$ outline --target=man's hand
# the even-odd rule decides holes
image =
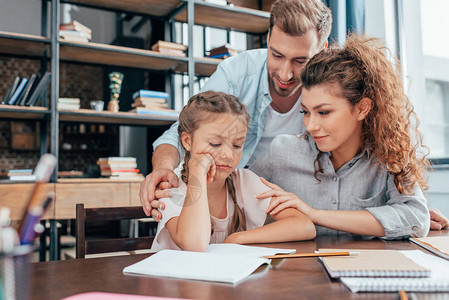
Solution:
[[[430,229],[433,230],[440,230],[449,227],[449,220],[437,209],[432,209],[428,212],[430,212]]]
[[[158,170],[155,170],[147,176],[140,186],[140,200],[144,211],[147,216],[152,216],[157,222],[162,218],[161,214],[158,209],[164,209],[164,204],[156,199],[158,199],[166,197],[170,197],[170,191],[163,191],[166,189],[179,186],[179,182],[177,177],[173,170],[167,169],[162,169]]]

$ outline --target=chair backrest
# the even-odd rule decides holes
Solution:
[[[133,238],[121,238],[94,240],[86,240],[85,231],[86,223],[97,221],[126,220],[144,218],[148,218],[144,213],[141,206],[131,207],[96,208],[84,208],[84,204],[76,204],[76,258],[85,258],[85,254],[92,254],[121,251],[129,251],[150,248],[154,239],[154,236],[148,236]]]

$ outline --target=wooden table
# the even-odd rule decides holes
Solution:
[[[147,255],[140,255],[61,261],[42,262],[33,264],[32,276],[33,284],[31,299],[38,300],[60,299],[72,295],[84,292],[106,292],[158,296],[200,299],[329,299],[398,299],[398,293],[363,293],[353,294],[342,284],[337,280],[331,280],[317,258],[307,258],[283,260],[279,265],[262,266],[252,275],[235,285],[186,280],[126,275],[122,273],[123,268],[147,257]],[[338,237],[319,237],[312,241],[286,243],[268,244],[262,246],[281,248],[296,248],[298,253],[315,251],[319,248],[335,248],[382,249],[413,250],[419,247],[405,240],[401,241],[365,240],[348,236]],[[415,293],[417,299],[449,299],[449,293]],[[438,232],[432,232],[431,235],[449,235],[449,230]]]

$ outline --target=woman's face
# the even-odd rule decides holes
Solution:
[[[332,154],[351,154],[351,158],[356,154],[361,147],[362,122],[367,113],[362,110],[360,106],[361,102],[353,105],[345,98],[338,96],[340,88],[337,84],[324,84],[315,86],[308,89],[303,89],[301,106],[304,114],[304,123],[307,130],[314,138],[319,150],[323,152],[332,152]]]

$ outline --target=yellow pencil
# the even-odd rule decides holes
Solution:
[[[318,253],[306,253],[286,254],[282,254],[267,256],[262,256],[263,258],[272,259],[296,258],[320,257],[329,256],[342,256],[357,255],[361,252],[353,251],[349,251],[351,252],[338,252]]]

